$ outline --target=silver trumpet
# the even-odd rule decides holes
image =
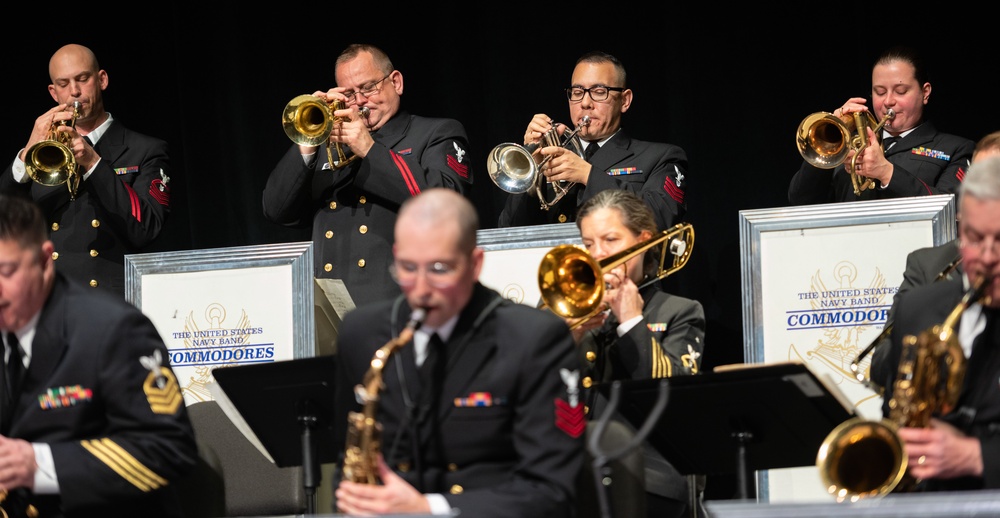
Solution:
[[[533,154],[539,147],[558,146],[572,150],[583,159],[583,150],[577,135],[580,130],[590,124],[590,116],[584,116],[574,130],[560,138],[554,125],[543,137],[541,142],[524,146],[514,143],[503,143],[495,147],[488,156],[487,166],[490,177],[496,185],[506,192],[517,194],[533,190],[538,196],[542,209],[549,210],[565,195],[576,182],[555,182],[552,185],[556,195],[550,202],[545,199],[545,176],[540,172],[551,157],[547,157],[539,163],[535,161]]]

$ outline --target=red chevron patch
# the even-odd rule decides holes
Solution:
[[[571,406],[567,401],[557,398],[555,401],[555,424],[569,436],[575,438],[579,437],[584,433],[586,426],[586,422],[583,405]]]

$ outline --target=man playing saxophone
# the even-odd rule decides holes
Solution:
[[[964,373],[960,375],[954,408],[936,409],[929,426],[904,426],[898,431],[907,457],[908,473],[921,482],[918,488],[929,491],[986,489],[1000,488],[1000,331],[1000,190],[1000,156],[974,162],[959,190],[959,247],[963,268],[963,275],[911,289],[898,299],[892,341],[886,359],[888,365],[900,371],[906,337],[920,337],[928,330],[945,322],[958,309],[963,307],[963,297],[978,279],[985,279],[982,294],[966,305],[953,329],[953,334],[964,355]],[[884,414],[889,418],[893,406],[900,407],[904,392],[898,382],[886,387]],[[942,370],[942,377],[951,374]]]
[[[352,464],[336,489],[337,511],[353,515],[426,513],[443,514],[458,509],[464,517],[570,518],[574,510],[576,477],[583,461],[584,403],[579,396],[579,365],[569,329],[554,313],[509,301],[477,281],[485,255],[476,245],[477,213],[467,198],[450,189],[435,187],[403,203],[395,227],[391,273],[404,295],[359,307],[346,315],[340,328],[336,423],[348,423],[347,413],[359,410],[357,387],[373,368],[376,351],[403,331],[418,309],[425,310],[420,327],[409,325],[413,338],[381,364],[382,382],[375,416],[380,426],[380,441],[358,441],[351,444],[380,443],[380,459],[371,468],[381,483],[357,482],[367,478]],[[350,427],[340,444],[358,428]]]

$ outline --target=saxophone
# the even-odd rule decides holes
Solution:
[[[840,501],[882,496],[892,492],[908,492],[915,488],[917,481],[908,472],[903,442],[896,430],[901,427],[927,428],[932,416],[949,414],[955,408],[964,382],[966,359],[954,328],[969,305],[983,297],[990,277],[980,276],[942,323],[925,330],[919,336],[905,335],[892,397],[888,404],[890,412],[888,417],[877,422],[858,417],[847,420],[832,431],[821,446],[816,463],[828,491]]]
[[[370,363],[370,367],[360,384],[355,387],[355,394],[359,403],[363,405],[362,412],[349,412],[348,417],[348,429],[343,470],[343,478],[352,482],[375,484],[379,483],[377,464],[381,449],[381,424],[377,422],[376,417],[379,399],[379,392],[383,385],[382,371],[391,355],[412,340],[414,332],[420,327],[426,315],[426,310],[417,307],[411,314],[410,319],[405,327],[396,338],[392,339],[376,351]]]

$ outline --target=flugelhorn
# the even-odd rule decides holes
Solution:
[[[939,325],[934,325],[917,336],[909,335],[902,339],[903,347],[892,397],[889,402],[889,416],[878,421],[856,417],[841,423],[824,440],[816,457],[819,473],[828,491],[839,501],[855,501],[870,497],[880,497],[893,492],[907,492],[915,488],[916,481],[908,472],[904,444],[897,431],[901,427],[927,428],[933,415],[945,415],[954,409],[961,392],[965,373],[966,358],[954,330],[963,312],[974,302],[982,298],[990,281],[990,277],[980,276],[964,294],[960,302]]]
[[[332,100],[328,102],[314,95],[304,94],[294,98],[285,106],[282,116],[282,126],[287,136],[296,144],[310,146],[318,146],[325,142],[329,143],[327,149],[328,160],[331,168],[336,169],[344,167],[357,158],[353,153],[349,157],[340,143],[328,142],[334,126],[350,120],[334,116],[332,112],[346,108],[345,102],[338,100]],[[360,107],[359,112],[362,118],[367,117],[370,110],[366,107]],[[333,152],[336,151],[336,160]]]
[[[560,139],[555,124],[542,138],[542,142],[523,146],[515,143],[503,143],[495,147],[488,156],[487,168],[491,179],[501,189],[509,193],[523,193],[532,190],[536,193],[543,210],[548,210],[567,194],[574,182],[563,183],[557,182],[552,183],[555,194],[551,201],[547,201],[544,187],[545,178],[541,171],[551,157],[547,157],[540,162],[535,161],[533,154],[539,147],[557,146],[572,150],[582,158],[583,150],[577,135],[581,129],[588,126],[591,120],[589,116],[583,116],[577,127]]]
[[[857,159],[868,145],[867,128],[871,127],[877,136],[884,125],[895,117],[893,109],[889,109],[881,121],[876,121],[869,111],[857,112],[839,117],[827,112],[816,112],[806,117],[799,125],[796,132],[796,143],[802,157],[813,166],[824,169],[832,169],[843,163],[851,150],[855,151],[848,172],[852,180],[855,194],[859,196],[862,191],[875,187],[872,178],[860,178],[856,171]]]
[[[584,250],[574,245],[559,245],[549,250],[542,259],[538,273],[538,282],[543,305],[564,318],[580,319],[571,328],[577,327],[599,313],[605,290],[604,274],[636,256],[666,241],[670,242],[661,249],[657,271],[652,280],[646,283],[661,279],[681,269],[687,262],[693,249],[694,239],[694,229],[690,223],[680,223],[647,240],[598,261]]]
[[[27,175],[37,183],[48,186],[55,186],[66,183],[71,200],[76,198],[80,181],[77,164],[72,150],[70,146],[72,138],[68,132],[58,130],[64,126],[73,128],[80,115],[81,102],[74,100],[72,117],[68,120],[53,122],[46,139],[34,144],[26,153],[24,162]]]

